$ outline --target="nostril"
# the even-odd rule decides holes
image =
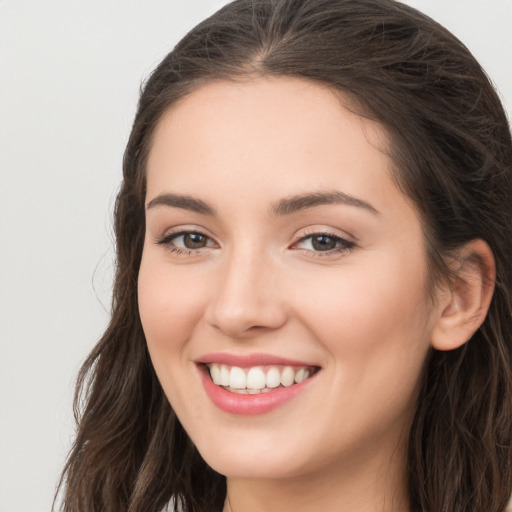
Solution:
[[[266,330],[280,328],[286,321],[286,317],[284,305],[284,296],[278,292],[273,268],[271,262],[266,261],[252,249],[248,249],[241,243],[227,256],[219,270],[215,280],[212,284],[212,295],[205,311],[205,317],[209,324],[232,338],[246,338],[260,333]]]
[[[206,317],[209,324],[214,328],[221,331],[226,335],[232,338],[245,338],[260,334],[266,331],[276,329],[282,326],[286,322],[285,315],[280,313],[275,309],[266,311],[267,307],[256,307],[252,310],[244,308],[238,308],[235,310],[226,311],[219,307],[212,306]]]

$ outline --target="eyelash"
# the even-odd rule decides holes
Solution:
[[[171,245],[173,241],[181,236],[190,235],[198,235],[205,238],[210,241],[213,241],[213,239],[207,235],[199,231],[195,230],[181,230],[181,231],[169,233],[160,238],[156,240],[156,243],[163,246],[170,252],[178,255],[193,256],[200,254],[200,250],[209,246],[198,248],[189,248],[179,247],[175,245]]]
[[[313,240],[316,237],[322,237],[330,239],[335,243],[337,247],[324,251],[309,249],[304,249],[308,255],[315,257],[325,257],[347,252],[348,254],[356,247],[355,243],[332,233],[323,231],[317,232],[307,233],[291,246],[296,246],[309,239]],[[300,250],[299,248],[294,250]]]
[[[324,257],[351,251],[356,247],[355,243],[332,233],[320,231],[306,234],[291,245],[293,250],[302,250],[294,247],[306,241],[315,237],[322,237],[330,239],[338,246],[325,251],[310,249],[303,249],[309,256],[318,257]],[[170,252],[178,255],[193,256],[201,254],[201,250],[212,246],[213,245],[197,248],[183,248],[172,244],[173,241],[182,236],[189,235],[198,235],[212,242],[216,245],[216,242],[209,236],[197,230],[180,230],[182,231],[170,233],[156,240],[157,244],[165,247]]]

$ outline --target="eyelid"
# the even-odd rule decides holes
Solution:
[[[335,230],[322,227],[316,228],[309,228],[300,234],[290,246],[291,250],[301,250],[314,257],[331,256],[339,255],[343,253],[352,251],[358,245],[354,238],[354,237],[335,232]],[[324,236],[335,240],[337,244],[341,244],[334,248],[323,251],[297,247],[300,243],[315,236]]]
[[[319,225],[315,225],[313,226],[309,226],[298,231],[298,234],[295,235],[295,243],[308,237],[316,235],[320,235],[331,236],[331,237],[341,239],[354,244],[358,244],[359,243],[357,238],[351,234],[344,231],[338,230],[340,229]]]
[[[339,232],[335,229],[330,229],[322,226],[305,228],[301,233],[296,235],[295,239],[289,247],[292,250],[297,250],[315,257],[322,256],[333,256],[352,251],[358,244],[351,235],[347,235]],[[196,255],[203,253],[205,249],[220,248],[220,245],[214,237],[210,235],[208,230],[196,225],[180,225],[166,230],[161,236],[157,236],[154,240],[155,244],[162,246],[170,252],[177,254]],[[189,234],[197,234],[205,237],[207,241],[205,246],[201,247],[183,247],[172,243],[174,239],[184,236]],[[327,237],[335,240],[335,247],[323,250],[316,248],[297,247],[302,243],[315,236],[320,237]]]
[[[171,243],[172,240],[181,236],[188,234],[198,234],[203,236],[214,243],[218,248],[219,244],[213,236],[208,233],[208,230],[202,228],[198,226],[185,226],[181,225],[168,229],[160,236],[155,237],[154,242],[158,245],[164,246]],[[211,246],[195,249],[184,248],[183,251],[197,252],[203,249],[211,247]],[[180,249],[178,246],[176,249]]]

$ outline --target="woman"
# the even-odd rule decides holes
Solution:
[[[80,372],[77,400],[86,392],[76,442],[65,470],[64,510],[162,510],[167,504],[184,511],[330,510],[504,512],[512,484],[511,436],[511,249],[512,145],[506,116],[483,71],[460,42],[431,19],[393,0],[236,0],[193,29],[161,63],[145,85],[125,155],[123,180],[115,212],[118,263],[111,324]]]

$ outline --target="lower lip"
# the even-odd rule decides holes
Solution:
[[[238,415],[259,415],[267,413],[279,407],[295,397],[306,389],[317,374],[314,375],[302,382],[288,387],[279,387],[274,390],[257,394],[242,394],[228,391],[213,383],[207,371],[203,366],[200,370],[201,378],[206,392],[211,400],[218,408],[227,413]]]

